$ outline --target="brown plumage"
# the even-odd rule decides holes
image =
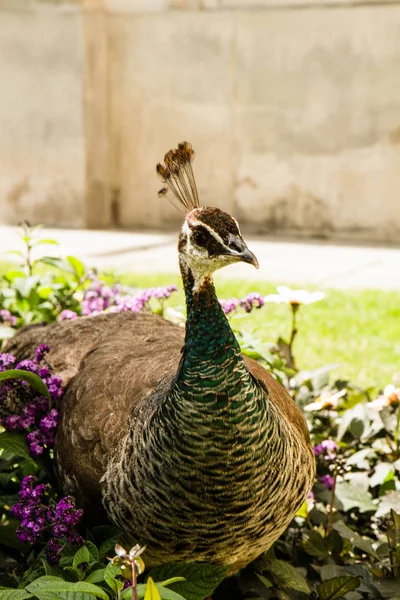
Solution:
[[[256,257],[248,250],[234,218],[218,209],[200,206],[191,179],[193,175],[190,164],[194,154],[189,144],[184,143],[165,157],[165,166],[156,168],[187,212],[179,239],[179,258],[187,305],[187,332],[152,314],[110,313],[22,331],[8,343],[7,350],[19,358],[32,355],[39,344],[46,343],[52,348],[46,358],[53,369],[62,376],[66,389],[56,441],[55,453],[61,485],[95,516],[102,502],[107,515],[134,541],[147,546],[147,563],[156,564],[171,560],[200,560],[227,564],[233,570],[255,558],[272,543],[286,527],[311,488],[315,467],[306,424],[301,412],[284,388],[258,363],[243,356],[216,296],[211,277],[212,272],[231,262],[243,261],[257,266]]]

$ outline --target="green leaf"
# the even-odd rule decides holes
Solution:
[[[42,395],[46,397],[50,402],[50,395],[47,387],[40,377],[34,373],[20,369],[10,369],[0,373],[0,382],[10,379],[17,379],[22,380],[27,382],[38,392]]]
[[[32,291],[36,288],[40,280],[39,276],[35,275],[23,277],[18,277],[14,279],[13,285],[14,289],[19,293],[21,297],[26,299],[30,296]]]
[[[257,577],[263,585],[267,588],[269,588],[273,586],[273,583],[264,576],[256,572],[256,575]]]
[[[369,462],[366,457],[372,457],[376,455],[375,451],[371,448],[367,448],[356,452],[349,457],[346,461],[347,466],[351,465],[355,465],[360,468],[367,470],[369,469]]]
[[[174,583],[182,581],[185,581],[185,578],[181,577],[173,577],[161,582],[158,583],[163,587],[167,587],[173,584]]]
[[[341,577],[336,577],[326,580],[316,587],[319,595],[319,600],[337,600],[342,597],[347,593],[355,590],[360,586],[360,581],[358,577],[345,576]]]
[[[398,578],[394,579],[384,578],[375,580],[374,584],[376,588],[380,593],[383,597],[391,600],[395,600],[399,595],[399,583]]]
[[[59,258],[55,257],[45,256],[35,261],[35,264],[40,263],[42,263],[53,267],[60,268],[62,267],[62,260]]]
[[[161,600],[161,596],[152,578],[150,577],[149,577],[146,584],[146,589],[144,597],[144,600]]]
[[[298,517],[305,519],[306,519],[308,515],[308,510],[307,503],[305,500],[298,510],[295,516]]]
[[[375,471],[370,480],[370,487],[374,487],[381,484],[385,482],[392,472],[393,474],[393,465],[387,462],[380,462],[375,467]]]
[[[358,487],[347,482],[337,482],[335,490],[335,496],[343,506],[343,510],[346,512],[353,508],[357,508],[361,512],[376,511],[376,505],[372,502],[372,498],[369,493]]]
[[[89,563],[90,559],[90,554],[88,548],[85,546],[81,546],[75,554],[73,559],[72,568],[77,569],[81,563]]]
[[[160,596],[161,600],[187,600],[186,598],[174,591],[169,589],[162,586],[158,583],[154,584]],[[146,592],[147,584],[139,584],[137,587],[138,598],[143,599]],[[124,590],[121,594],[121,600],[131,600],[132,594],[131,586]]]
[[[372,556],[378,559],[380,559],[372,546],[372,543],[368,540],[363,538],[356,532],[352,530],[342,521],[338,521],[333,524],[333,528],[345,539],[351,542],[355,547]]]
[[[89,583],[93,583],[93,584],[105,581],[105,573],[106,567],[103,568],[99,569],[98,569],[92,572],[86,577],[85,581]]]
[[[85,272],[85,267],[83,263],[80,260],[73,256],[66,256],[67,260],[73,271],[77,279],[81,279]]]
[[[346,432],[349,428],[354,437],[359,438],[362,432],[367,421],[367,416],[365,406],[364,404],[356,404],[353,408],[346,410],[342,416],[338,429],[337,438],[339,442]],[[353,426],[353,430],[351,430],[351,425],[353,421],[357,421]]]
[[[387,515],[392,509],[399,513],[400,513],[400,491],[393,491],[380,498],[379,507],[376,516],[381,517]]]
[[[324,539],[318,530],[312,530],[305,533],[306,538],[304,544],[304,548],[309,555],[316,557],[321,558],[325,557],[329,555],[329,550],[326,543],[325,538]]]
[[[271,560],[268,565],[267,570],[272,577],[276,585],[283,587],[287,587],[303,593],[310,593],[309,587],[303,575],[291,565],[285,561],[277,560]]]
[[[27,591],[23,589],[0,588],[0,600],[25,600],[32,597],[32,594]]]
[[[183,577],[186,581],[177,582],[171,585],[171,589],[179,593],[187,600],[202,600],[213,593],[215,589],[225,577],[227,573],[227,569],[218,565],[213,565],[205,563],[169,563],[151,570],[150,575],[156,581],[161,581],[175,577]]]
[[[107,584],[114,592],[118,594],[122,589],[124,585],[122,581],[116,579],[117,576],[120,575],[121,571],[120,567],[114,563],[110,562],[107,566],[104,572],[104,580]]]
[[[57,595],[62,594],[63,598],[65,593],[76,593],[89,594],[100,598],[103,600],[108,600],[108,594],[101,588],[93,584],[85,582],[68,582],[58,577],[48,576],[44,576],[37,579],[26,587],[27,590],[34,595],[39,597],[43,593],[48,593]]]
[[[45,239],[41,239],[36,242],[35,241],[35,246],[40,245],[45,245],[43,244],[50,245],[60,245],[58,241],[54,239],[46,238]]]
[[[99,551],[97,547],[93,542],[86,540],[85,544],[87,548],[89,551],[90,557],[90,561],[87,562],[95,562],[99,561]]]
[[[0,450],[4,451],[2,455],[3,458],[11,458],[20,457],[28,459],[32,459],[29,453],[29,448],[26,440],[26,436],[24,433],[14,432],[5,432],[0,434]]]

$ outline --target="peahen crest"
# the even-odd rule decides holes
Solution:
[[[166,187],[162,188],[158,193],[159,196],[166,196],[170,190],[175,198],[185,208],[185,212],[189,212],[195,208],[199,208],[199,201],[197,189],[191,163],[195,156],[195,154],[191,144],[185,141],[178,144],[178,147],[174,150],[171,149],[164,157],[164,164],[158,163],[156,167],[157,173]],[[175,204],[174,200],[167,196],[168,200],[179,210],[179,206]]]

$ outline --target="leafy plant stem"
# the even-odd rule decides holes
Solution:
[[[397,411],[397,415],[396,426],[394,436],[395,445],[396,449],[396,458],[400,457],[399,456],[400,446],[399,434],[400,426],[400,409],[398,406]]]
[[[289,341],[288,346],[289,354],[288,367],[291,368],[296,369],[294,356],[293,353],[293,346],[295,338],[298,332],[297,325],[297,314],[300,304],[291,304],[292,316],[291,332]]]
[[[22,226],[24,234],[23,240],[25,244],[25,266],[28,276],[32,276],[33,272],[33,267],[31,253],[32,248],[31,241],[31,229],[28,223],[26,221]]]
[[[131,566],[132,582],[132,600],[138,600],[137,585],[137,576],[136,565],[135,560],[131,560],[133,561],[130,561]]]
[[[326,537],[329,535],[332,530],[333,522],[334,503],[335,499],[335,493],[338,471],[338,467],[336,464],[333,479],[333,484],[331,492],[331,496],[330,503],[328,511],[328,519],[326,533]]]
[[[390,570],[393,577],[395,576],[395,571],[394,558],[392,542],[390,534],[390,528],[389,521],[387,518],[386,523],[386,533],[389,552],[389,558]]]

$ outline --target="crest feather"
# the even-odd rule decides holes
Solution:
[[[156,167],[157,174],[165,185],[158,193],[159,197],[165,196],[177,207],[174,201],[176,199],[184,207],[187,212],[199,207],[199,202],[197,188],[191,164],[195,155],[194,151],[190,143],[183,142],[178,144],[177,148],[166,153],[164,157],[164,164],[158,163]],[[168,198],[167,194],[170,190],[174,197],[174,199]]]

